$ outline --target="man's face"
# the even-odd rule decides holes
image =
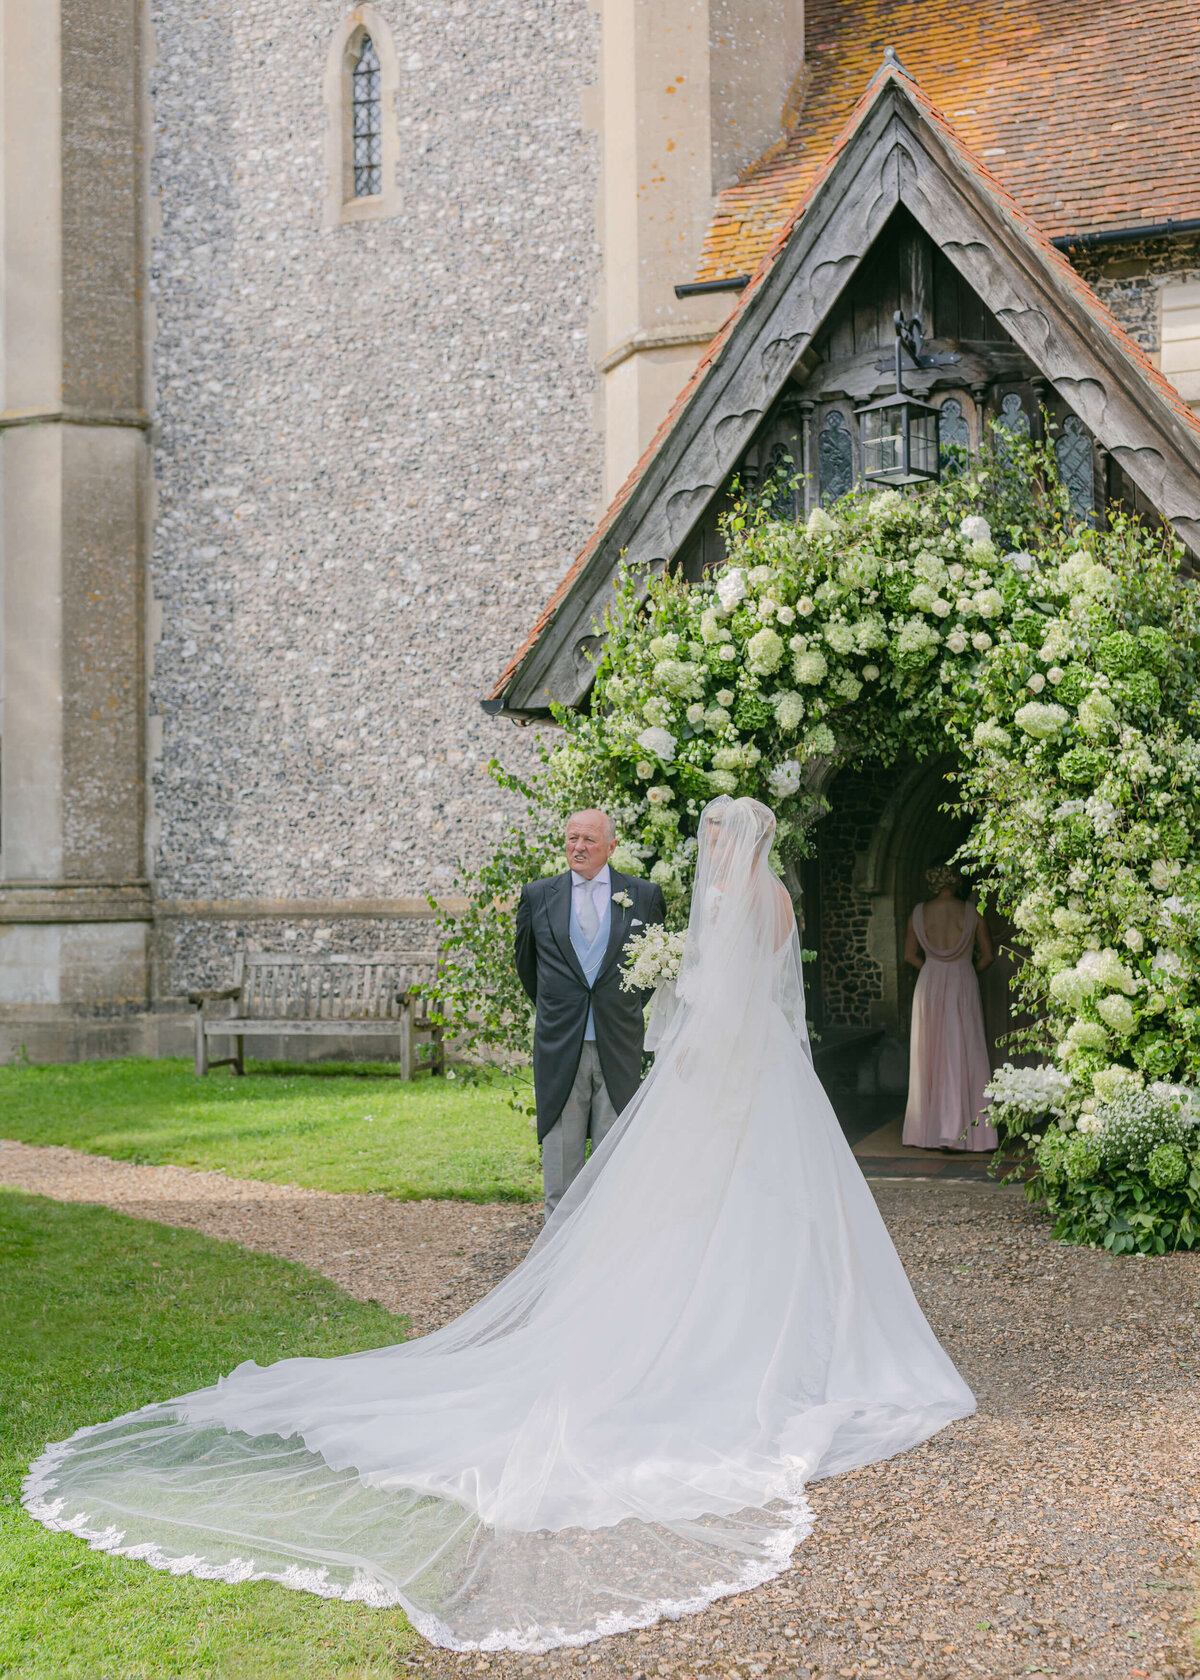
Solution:
[[[566,854],[569,868],[586,879],[592,880],[612,855],[616,846],[615,838],[610,838],[607,821],[602,813],[589,811],[576,814],[570,819],[566,831]]]

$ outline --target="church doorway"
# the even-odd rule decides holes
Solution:
[[[916,971],[903,961],[907,924],[915,904],[926,896],[925,871],[950,859],[969,834],[969,822],[952,808],[954,758],[846,768],[836,773],[824,792],[831,808],[817,826],[815,854],[800,870],[803,944],[818,955],[807,967],[808,1005],[817,1040],[816,1065],[853,1143],[903,1113],[908,1077],[908,1046]],[[979,980],[993,1066],[1014,1056],[1004,1042],[1017,1025],[1008,985],[1016,967],[1013,927],[991,908],[985,914],[998,958]],[[975,886],[967,874],[963,888],[970,896]]]

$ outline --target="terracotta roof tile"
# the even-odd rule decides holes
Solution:
[[[808,0],[806,20],[806,84],[798,120],[784,146],[777,145],[720,196],[695,278],[708,280],[753,270],[805,190],[889,45],[895,45],[908,71],[1049,237],[1200,216],[1200,4],[1193,0],[933,0]]]

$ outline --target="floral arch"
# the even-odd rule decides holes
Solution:
[[[808,849],[832,768],[956,755],[955,803],[973,825],[965,850],[992,901],[1016,923],[1029,949],[1016,983],[1047,1063],[1001,1077],[995,1091],[1002,1121],[1034,1144],[1033,1120],[1060,1122],[1039,1156],[1038,1194],[1091,1184],[1102,1166],[1098,1113],[1160,1114],[1125,1163],[1150,1189],[1181,1201],[1149,1246],[1200,1240],[1200,1161],[1187,1093],[1200,1078],[1200,702],[1195,691],[1200,628],[1196,585],[1180,573],[1181,550],[1171,537],[1115,510],[1102,530],[1075,522],[1048,449],[1007,438],[963,472],[922,493],[855,493],[797,523],[771,517],[769,493],[728,520],[728,562],[698,585],[670,575],[620,580],[588,709],[557,711],[561,732],[530,795],[539,821],[522,832],[511,875],[502,859],[485,872],[485,894],[539,867],[538,823],[544,823],[546,867],[553,867],[558,817],[587,801],[613,810],[621,836],[617,867],[655,878],[681,913],[686,908],[699,809],[716,793],[754,795],[778,814],[776,861],[781,870]],[[1109,1230],[1111,1206],[1099,1222],[1111,1247],[1144,1247],[1143,1236]],[[1075,1238],[1098,1239],[1095,1218]]]

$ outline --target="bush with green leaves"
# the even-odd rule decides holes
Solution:
[[[1081,1115],[1073,1132],[1053,1124],[1035,1146],[1036,1173],[1026,1188],[1031,1200],[1044,1203],[1053,1217],[1055,1235],[1071,1242],[1101,1246],[1115,1253],[1160,1254],[1200,1246],[1200,1113],[1188,1088],[1159,1085],[1143,1088],[1128,1086],[1113,1099]]]
[[[446,929],[456,1008],[471,1009],[495,1040],[515,1048],[529,1021],[512,989],[508,944],[519,879],[558,865],[557,837],[568,810],[596,802],[611,811],[621,832],[617,866],[660,883],[676,925],[686,917],[700,809],[717,793],[755,796],[777,813],[776,866],[810,852],[833,770],[955,754],[957,807],[973,825],[964,851],[991,901],[1014,919],[1029,949],[1016,984],[1032,1028],[1027,1043],[1048,1053],[1067,1084],[1066,1118],[1130,1085],[1200,1078],[1200,592],[1178,569],[1182,552],[1170,536],[1114,509],[1102,531],[1074,521],[1049,448],[1007,437],[955,477],[909,494],[856,492],[799,522],[776,519],[767,504],[747,505],[726,520],[727,563],[703,579],[620,577],[588,706],[555,711],[560,729],[527,793],[527,815],[471,887],[471,910]]]

